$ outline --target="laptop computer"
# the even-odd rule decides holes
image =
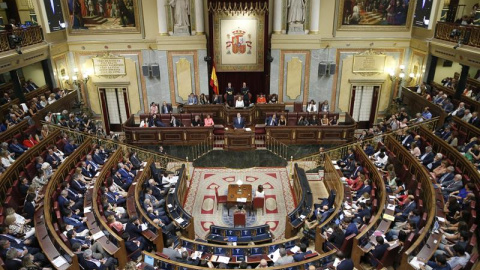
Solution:
[[[145,254],[144,259],[144,263],[145,263],[151,266],[154,266],[155,261],[153,257],[150,256]]]

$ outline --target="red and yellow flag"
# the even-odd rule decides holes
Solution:
[[[216,74],[216,70],[215,63],[213,63],[212,72],[211,74],[210,85],[213,89],[213,92],[217,95],[219,94],[218,85],[218,79]]]

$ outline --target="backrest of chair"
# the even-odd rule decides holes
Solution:
[[[246,222],[246,214],[243,212],[237,212],[235,213],[234,214],[234,224],[245,224]]]
[[[303,112],[303,102],[294,102],[294,112]]]
[[[264,204],[265,198],[263,197],[255,197],[253,200],[253,204],[254,208],[259,208],[264,206]]]

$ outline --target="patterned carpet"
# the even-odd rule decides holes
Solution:
[[[247,226],[255,226],[265,224],[269,224],[270,228],[275,240],[280,240],[284,238],[285,224],[285,215],[295,209],[291,186],[289,182],[287,170],[284,168],[254,168],[238,170],[234,169],[202,168],[195,168],[193,172],[190,187],[184,207],[187,212],[191,213],[195,221],[195,232],[198,238],[204,238],[208,233],[210,225],[229,226],[233,226],[233,220],[232,209],[228,217],[226,205],[220,204],[217,209],[215,199],[215,187],[218,187],[219,195],[226,195],[228,186],[230,184],[236,183],[238,179],[242,180],[244,184],[251,184],[255,190],[260,183],[264,188],[266,201],[265,213],[263,215],[261,209],[258,209],[251,214],[247,216]]]

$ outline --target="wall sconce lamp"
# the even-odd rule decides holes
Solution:
[[[396,74],[394,69],[389,69],[387,70],[389,78],[392,82],[398,80],[399,83],[401,83],[403,79],[404,79],[406,75],[404,71],[405,67],[404,65],[400,65],[398,69],[400,69],[399,70],[398,74]]]

